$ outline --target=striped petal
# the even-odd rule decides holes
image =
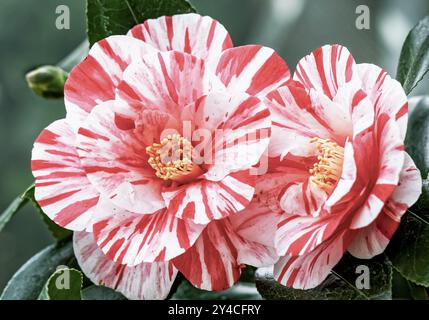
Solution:
[[[199,99],[193,104],[184,109],[182,115],[182,121],[190,123],[194,128],[192,141],[198,141],[200,133],[204,140],[195,147],[204,154],[199,160],[208,171],[204,174],[204,178],[214,181],[219,181],[232,172],[249,169],[254,165],[258,163],[268,145],[271,132],[271,123],[269,110],[258,98],[242,94],[212,93]]]
[[[169,293],[177,274],[177,270],[171,262],[149,263],[143,263],[133,267],[130,267],[116,263],[107,258],[99,249],[96,244],[91,233],[81,232],[75,232],[73,240],[74,250],[79,265],[86,276],[94,283],[98,285],[101,284],[120,292],[129,299],[136,300],[146,300],[165,299]]]
[[[144,41],[159,50],[164,51],[174,50],[191,54],[205,60],[209,64],[213,64],[224,50],[233,47],[231,39],[226,29],[217,21],[207,16],[201,16],[197,14],[180,14],[182,15],[164,16],[157,19],[148,19],[142,24],[137,25],[128,32],[128,35]]]
[[[299,156],[305,156],[314,155],[314,145],[309,142],[312,137],[329,138],[332,136],[330,127],[320,112],[321,110],[312,107],[312,103],[310,97],[304,87],[299,82],[289,81],[288,85],[273,91],[266,96],[270,103],[269,107],[272,119],[272,135],[269,147],[269,155],[272,157],[280,156],[282,158],[288,154]]]
[[[106,199],[102,198],[97,208],[98,212],[102,213],[105,217],[100,217],[93,227],[94,236],[99,247],[109,259],[119,263],[131,266],[137,265],[143,262],[156,262],[167,261],[183,253],[193,245],[204,228],[204,225],[196,225],[190,221],[177,218],[164,209],[158,211],[149,215],[141,215],[126,211],[115,206],[111,202]]]
[[[254,193],[254,189],[255,177],[250,174],[248,170],[229,175],[219,181],[200,180],[179,186],[175,186],[164,189],[163,196],[168,208],[168,212],[179,218],[189,220],[199,224],[207,224],[209,221],[222,219],[233,213],[243,210],[250,202]]]
[[[286,214],[291,215],[317,216],[322,206],[328,198],[327,193],[311,183],[307,176],[303,182],[302,179],[293,181],[286,185],[284,187],[283,193],[279,201],[282,209]]]
[[[155,177],[153,169],[147,163],[148,157],[145,150],[147,145],[144,140],[145,135],[134,128],[134,118],[128,119],[133,125],[129,128],[123,127],[118,119],[118,114],[128,106],[122,108],[120,102],[108,101],[94,108],[81,127],[78,132],[78,151],[82,165],[86,172],[89,179],[101,194],[110,198],[114,204],[129,211],[144,214],[154,212],[165,207],[161,194],[162,180]]]
[[[35,197],[44,212],[55,222],[61,226],[69,229],[81,231],[91,228],[91,219],[94,206],[97,204],[99,196],[98,191],[94,189],[87,177],[85,172],[81,165],[78,155],[75,148],[76,136],[72,129],[64,119],[54,122],[41,132],[34,144],[32,155],[31,166],[33,174],[35,178]]]
[[[275,212],[268,206],[258,201],[252,201],[251,204],[242,211],[237,214],[230,215],[229,219],[235,231],[244,239],[270,247],[274,247],[274,236],[277,228],[276,228],[281,216],[279,212]]]
[[[143,55],[156,52],[157,50],[139,40],[125,36],[111,36],[100,41],[92,47],[86,59],[73,68],[69,75],[64,88],[65,104],[67,112],[67,120],[76,131],[82,122],[94,107],[104,101],[114,99],[115,95],[115,90],[122,78],[123,72],[131,62],[141,60]]]
[[[180,109],[193,102],[202,96],[212,91],[224,91],[224,86],[216,76],[206,65],[204,61],[194,56],[179,52],[171,52],[160,52],[156,54],[147,55],[138,63],[131,64],[126,70],[123,76],[123,80],[118,87],[117,98],[128,102],[135,100],[141,102],[146,108],[159,110],[178,116]]]
[[[347,250],[354,256],[361,259],[369,259],[383,252],[387,246],[391,238],[399,225],[402,216],[418,199],[421,193],[422,183],[420,173],[409,155],[405,153],[405,161],[400,176],[398,185],[385,205],[380,214],[374,222],[367,227],[358,231],[356,236]]]
[[[258,45],[248,45],[225,50],[222,54],[215,69],[217,74],[228,89],[237,92],[245,92],[253,96],[257,96],[262,98],[271,91],[285,84],[290,78],[290,72],[288,67],[284,60],[272,49]]]
[[[292,287],[296,289],[311,289],[317,286],[323,282],[329,274],[334,266],[339,262],[343,255],[352,236],[348,231],[344,231],[325,242],[316,249],[310,253],[302,256],[296,256],[292,257],[288,256],[283,257],[275,264],[273,273],[276,280],[280,283],[288,287]]]
[[[360,80],[359,79],[354,58],[346,48],[339,45],[327,45],[317,49],[299,61],[293,79],[300,82],[308,89],[313,89],[325,95],[330,99],[334,98],[337,92],[338,88],[352,81]]]
[[[399,128],[395,121],[386,114],[381,114],[377,120],[375,137],[378,148],[379,155],[374,154],[374,149],[369,150],[365,158],[358,166],[358,171],[369,176],[376,177],[376,181],[365,187],[367,191],[366,201],[354,215],[349,228],[356,229],[366,227],[377,218],[385,203],[397,186],[404,161],[404,146],[400,134]],[[378,165],[368,168],[368,162],[377,160]],[[362,152],[361,149],[356,152]],[[371,170],[377,170],[372,173]]]
[[[327,241],[337,230],[342,220],[342,216],[338,215],[330,215],[323,217],[317,217],[293,215],[284,214],[281,218],[277,226],[277,231],[275,235],[275,246],[279,256],[302,256],[310,253],[320,245]]]
[[[230,235],[223,225],[223,221],[217,221],[209,224],[194,245],[184,254],[172,260],[175,266],[195,287],[206,290],[223,290],[233,286],[239,280],[241,269],[237,261],[238,251],[231,239]]]
[[[193,246],[184,254],[174,259],[173,263],[186,278],[195,286],[201,289],[208,290],[223,290],[232,286],[238,281],[241,271],[245,264],[260,266],[266,266],[274,263],[278,259],[273,249],[257,243],[247,241],[236,234],[228,220],[223,220],[210,223]]]
[[[391,78],[384,70],[377,66],[372,64],[357,64],[357,70],[361,78],[363,89],[370,98],[374,105],[377,114],[385,113],[397,121],[400,128],[402,138],[404,139],[407,130],[408,110],[408,102],[407,97],[400,83],[394,79]]]

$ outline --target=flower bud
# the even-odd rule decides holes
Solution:
[[[42,97],[47,98],[59,98],[63,97],[64,85],[68,75],[64,70],[59,67],[55,66],[42,66],[31,71],[26,74],[26,79],[29,86],[36,94]]]

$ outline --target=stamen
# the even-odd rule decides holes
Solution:
[[[156,176],[164,180],[182,181],[186,175],[186,179],[190,178],[189,175],[195,176],[201,173],[201,169],[192,162],[192,145],[186,138],[182,137],[178,134],[172,134],[174,135],[169,135],[159,143],[155,143],[146,148],[146,152],[149,156],[148,162],[155,171]]]
[[[313,168],[308,171],[311,174],[310,181],[321,189],[327,192],[331,191],[341,176],[344,156],[344,148],[328,139],[323,139],[315,137],[310,140],[311,143],[317,144],[317,149],[319,154],[317,158],[318,162],[313,165]]]

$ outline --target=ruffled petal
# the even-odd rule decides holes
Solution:
[[[391,78],[384,70],[377,66],[372,64],[357,64],[357,70],[361,78],[363,89],[370,98],[374,105],[377,114],[387,113],[392,118],[396,120],[400,128],[402,138],[404,139],[406,134],[408,118],[408,102],[407,97],[400,83],[396,80]]]
[[[122,126],[119,120],[117,110],[121,111],[126,108],[121,108],[120,102],[108,101],[96,107],[81,126],[78,132],[78,151],[82,165],[86,172],[89,179],[101,194],[111,199],[114,204],[129,211],[144,214],[154,212],[165,207],[161,194],[162,180],[156,177],[153,170],[147,162],[146,145],[143,140],[144,136],[134,128],[135,117],[129,119],[131,126],[127,128]]]
[[[197,100],[194,104],[190,105],[183,110],[182,117],[182,122],[194,127],[192,141],[202,141],[195,146],[199,153],[197,159],[206,169],[204,176],[207,180],[220,181],[230,173],[249,169],[254,165],[258,163],[268,145],[271,132],[271,122],[269,109],[257,98],[239,92],[233,95],[221,93],[212,93]]]
[[[69,75],[64,88],[65,104],[67,112],[66,118],[74,130],[78,129],[82,121],[84,120],[94,107],[102,102],[114,99],[115,95],[115,90],[122,78],[123,72],[130,63],[134,61],[139,61],[145,54],[158,52],[157,50],[139,40],[125,36],[111,36],[96,43],[91,49],[86,59],[73,68]]]
[[[308,254],[328,240],[335,232],[339,232],[337,229],[342,221],[342,215],[330,215],[323,217],[315,217],[283,214],[277,226],[277,231],[275,237],[275,246],[279,256],[300,256]]]
[[[262,98],[271,91],[285,84],[290,78],[290,72],[286,63],[273,49],[257,45],[248,45],[225,50],[222,54],[215,69],[217,74],[228,89],[237,92],[245,92],[250,95],[257,96]]]
[[[194,56],[182,52],[170,51],[144,56],[139,63],[131,64],[124,73],[123,80],[119,85],[116,97],[129,103],[135,100],[139,102],[149,109],[155,109],[172,114],[178,118],[181,109],[201,97],[213,91],[224,91],[225,87],[211,70],[207,68],[204,61]]]
[[[252,176],[247,170],[231,174],[220,181],[211,181],[202,179],[194,182],[182,185],[165,188],[163,192],[163,196],[168,208],[168,212],[182,219],[187,219],[199,224],[206,224],[211,221],[225,218],[231,214],[243,210],[250,202],[254,193],[255,176]]]
[[[157,19],[148,19],[142,24],[137,25],[128,32],[128,35],[144,41],[146,43],[161,51],[168,51],[173,50],[188,53],[198,57],[204,60],[211,65],[215,62],[223,51],[233,46],[232,41],[226,29],[217,21],[209,17],[191,13],[171,16],[164,16]]]
[[[241,267],[237,261],[238,251],[231,239],[231,232],[224,227],[223,221],[217,221],[209,224],[194,245],[183,254],[173,260],[175,266],[195,287],[206,290],[214,290],[212,291],[224,290],[233,286],[239,279],[241,272]]]
[[[350,241],[351,235],[348,231],[345,231],[326,241],[313,251],[308,254],[300,256],[284,256],[275,264],[273,273],[276,280],[283,285],[297,289],[311,289],[317,286],[323,282],[329,274],[334,266],[340,261]]]
[[[177,270],[171,262],[151,263],[143,263],[133,267],[118,264],[108,259],[98,248],[91,233],[81,232],[75,232],[73,242],[75,255],[80,266],[85,275],[94,283],[98,285],[102,284],[115,290],[120,292],[129,299],[138,300],[144,300],[165,299],[169,293],[177,274]]]
[[[261,267],[271,265],[277,261],[277,256],[274,249],[255,242],[248,241],[239,236],[234,230],[229,221],[225,220],[213,222],[209,224],[195,244],[184,254],[174,259],[173,263],[188,280],[195,286],[201,289],[208,290],[223,290],[232,286],[238,281],[241,271],[245,264]]]
[[[320,109],[313,108],[309,94],[299,82],[289,81],[287,85],[272,92],[267,95],[272,119],[272,135],[269,147],[269,154],[272,158],[278,156],[283,157],[290,153],[296,156],[310,156],[314,155],[314,145],[309,142],[311,138],[315,137],[326,138],[331,138],[332,132],[329,125],[324,118],[323,114]]]
[[[349,82],[359,78],[356,68],[355,60],[347,48],[339,45],[326,45],[317,49],[299,61],[293,79],[299,81],[308,89],[313,89],[325,95],[330,99],[334,98],[337,92],[338,88]]]
[[[383,252],[387,246],[391,238],[398,227],[402,216],[418,199],[421,193],[422,183],[420,173],[409,155],[405,153],[405,162],[401,174],[398,185],[385,205],[377,219],[369,226],[357,232],[356,236],[347,250],[354,256],[361,259],[369,259]]]
[[[152,214],[142,215],[137,214],[115,207],[111,202],[106,199],[102,198],[96,210],[101,213],[99,218],[93,227],[94,236],[99,247],[107,257],[121,264],[132,266],[137,265],[143,262],[156,262],[167,261],[183,253],[192,246],[204,229],[204,225],[198,225],[188,220],[184,220],[177,218],[165,210],[167,209],[162,209]]]
[[[258,201],[252,201],[252,203],[242,211],[237,214],[230,215],[229,219],[235,231],[244,239],[267,246],[274,247],[274,236],[277,228],[277,224],[279,221],[281,216],[279,212],[273,212],[271,208]]]
[[[94,206],[98,203],[99,193],[90,183],[82,166],[75,148],[76,136],[72,129],[68,124],[64,118],[56,121],[43,130],[36,140],[33,147],[31,165],[32,171],[35,178],[35,197],[44,212],[55,222],[61,226],[69,229],[79,231],[91,228],[91,219]]]
[[[399,128],[395,121],[386,114],[381,114],[376,121],[375,142],[376,147],[366,151],[366,156],[358,164],[358,172],[363,175],[365,174],[370,177],[376,177],[376,180],[364,187],[366,196],[366,201],[354,215],[349,228],[356,229],[366,227],[377,218],[385,203],[397,186],[404,161],[404,146],[400,134]],[[378,164],[368,168],[371,160]],[[358,148],[357,152],[365,155],[365,152]],[[373,154],[378,151],[379,154]]]

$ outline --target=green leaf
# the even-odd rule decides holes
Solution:
[[[419,285],[429,287],[429,212],[417,214],[409,210],[409,212],[403,217],[399,228],[392,239],[387,249],[387,253],[394,267],[407,279]]]
[[[429,96],[424,96],[412,100],[416,102],[410,105],[410,110],[408,124],[408,128],[405,143],[407,152],[412,158],[419,169],[423,178],[427,178],[429,171]]]
[[[25,196],[25,192],[24,194],[19,196],[13,200],[13,201],[7,208],[0,216],[0,232],[2,231],[7,224],[19,210],[23,207],[28,203],[28,199]]]
[[[61,267],[51,275],[47,281],[42,291],[39,296],[39,300],[82,300],[81,293],[82,286],[83,280],[83,276],[81,272],[75,269],[63,268]]]
[[[407,95],[416,87],[419,82],[429,70],[429,16],[427,16],[418,23],[409,33],[403,45],[400,56],[397,72],[397,80],[402,84]]]
[[[58,241],[63,241],[69,238],[71,238],[72,234],[72,231],[63,228],[58,225],[49,218],[43,211],[35,199],[34,194],[35,189],[34,184],[33,186],[29,187],[25,193],[24,196],[26,198],[31,202],[42,219],[53,237]]]
[[[104,286],[100,286],[92,285],[82,290],[82,293],[81,293],[83,300],[126,300],[126,296],[125,298],[121,293],[114,291],[114,290]]]
[[[74,256],[72,242],[68,242],[49,246],[34,256],[23,265],[13,276],[5,288],[0,299],[5,300],[33,300],[38,298],[46,282],[59,265],[67,265]]]
[[[184,280],[181,283],[174,294],[172,295],[171,300],[260,300],[261,297],[256,288],[254,284],[241,282],[238,283],[231,288],[223,291],[209,291],[198,289],[193,286],[188,281]]]
[[[407,151],[413,159],[422,174],[423,182],[422,194],[416,204],[410,208],[403,218],[399,227],[391,241],[387,249],[387,253],[393,265],[402,275],[406,279],[420,285],[429,287],[429,182],[427,178],[429,171],[429,97],[423,97],[418,100],[416,105],[411,106],[411,111],[409,119],[407,135],[405,143]]]
[[[320,285],[313,289],[305,290],[294,289],[286,287],[280,284],[273,278],[272,271],[268,268],[261,268],[256,271],[256,287],[264,299],[284,300],[358,300],[381,299],[391,299],[392,294],[391,291],[392,269],[388,260],[385,255],[380,255],[370,260],[364,260],[356,259],[347,253],[334,269],[332,273]],[[361,265],[368,266],[370,276],[369,281],[370,289],[358,289],[356,285],[357,278],[362,274],[355,269]]]
[[[428,295],[425,287],[417,285],[411,282],[406,279],[398,272],[395,270],[393,271],[392,288],[392,295],[393,299],[419,300],[428,300]]]
[[[124,34],[135,25],[141,23],[150,18],[157,18],[164,15],[171,15],[195,12],[195,10],[186,0],[87,0],[87,31],[89,40],[91,45],[98,41],[111,35]]]
[[[0,233],[5,226],[12,218],[23,206],[29,202],[33,205],[40,216],[48,228],[52,236],[58,241],[62,241],[66,240],[72,236],[72,231],[63,228],[59,226],[50,219],[43,211],[35,199],[34,194],[35,188],[33,183],[30,187],[28,187],[24,193],[16,198],[2,214],[0,217]]]

